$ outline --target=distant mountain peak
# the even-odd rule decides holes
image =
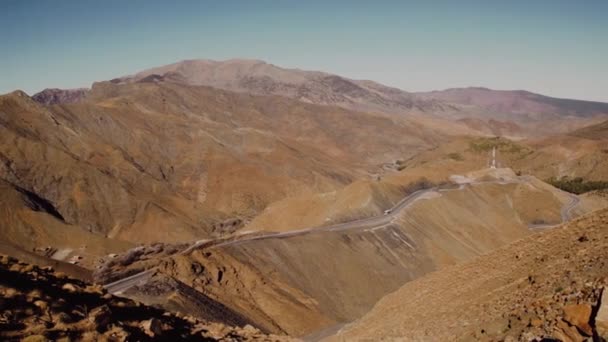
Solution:
[[[29,98],[29,95],[23,91],[21,90],[16,90],[10,93],[9,94],[9,95],[14,96],[25,98]]]
[[[42,104],[49,105],[71,103],[77,102],[81,100],[86,96],[90,89],[84,88],[66,89],[48,88],[40,92],[33,95],[32,98],[35,101]]]

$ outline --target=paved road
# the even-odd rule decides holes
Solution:
[[[436,187],[431,189],[419,190],[407,196],[390,209],[390,213],[385,215],[375,216],[327,226],[305,228],[301,229],[284,232],[278,232],[259,234],[254,233],[249,235],[243,235],[239,238],[215,244],[212,246],[217,247],[238,244],[248,241],[271,239],[284,238],[313,233],[321,233],[330,231],[332,232],[356,229],[373,228],[384,226],[391,223],[401,211],[427,193],[436,191]]]
[[[417,191],[407,196],[400,201],[392,208],[390,213],[384,215],[371,217],[323,227],[314,227],[284,232],[258,233],[244,234],[229,239],[207,240],[199,240],[187,248],[180,252],[180,254],[187,254],[197,249],[207,247],[218,247],[238,244],[250,241],[278,238],[283,238],[312,233],[318,233],[332,231],[341,231],[353,229],[374,228],[384,226],[390,224],[395,217],[404,209],[427,193],[438,191],[445,191],[450,189],[431,188]],[[103,286],[112,294],[119,294],[136,285],[145,283],[153,274],[157,268],[153,268]],[[462,188],[461,185],[458,189]]]
[[[199,240],[187,248],[180,252],[180,254],[187,254],[199,248],[218,247],[241,244],[250,241],[270,239],[278,239],[307,234],[312,234],[359,229],[370,229],[382,227],[390,224],[402,211],[415,202],[429,194],[461,190],[466,186],[491,183],[498,184],[509,184],[527,182],[528,178],[524,176],[512,181],[485,181],[473,182],[457,185],[459,186],[436,187],[417,191],[408,195],[401,200],[385,215],[375,216],[327,226],[306,228],[297,230],[284,232],[254,233],[244,234],[229,238],[212,240]],[[136,274],[124,279],[103,286],[111,293],[116,294],[122,292],[131,287],[146,281],[152,276],[156,269],[155,268]],[[577,196],[569,194],[571,197],[571,202],[566,205],[561,209],[562,219],[564,222],[570,219],[571,210],[577,205],[580,200]],[[529,228],[542,229],[552,227],[556,225],[536,225]]]
[[[571,212],[580,202],[580,198],[577,196],[573,194],[568,193],[566,194],[570,197],[570,201],[566,206],[562,207],[561,212],[562,223],[569,221],[573,219]]]
[[[149,278],[153,276],[156,271],[156,267],[148,270],[133,275],[108,284],[104,285],[104,287],[109,293],[114,294],[119,294],[134,286],[139,285],[145,284]]]

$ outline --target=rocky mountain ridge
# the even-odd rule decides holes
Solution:
[[[236,59],[221,61],[199,59],[183,61],[146,70],[127,76],[111,79],[116,84],[137,82],[148,83],[168,82],[181,84],[209,86],[220,89],[257,95],[279,95],[314,104],[337,106],[353,110],[411,116],[422,115],[456,121],[480,133],[518,137],[562,132],[596,122],[608,116],[608,103],[554,98],[525,91],[500,91],[477,87],[459,88],[428,92],[409,92],[367,80],[356,80],[324,72],[284,68],[258,60]],[[76,93],[72,90],[47,90],[34,96],[39,102],[49,104],[79,101],[87,91]],[[550,119],[554,125],[544,125]]]

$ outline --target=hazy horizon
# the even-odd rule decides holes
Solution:
[[[218,3],[206,1],[184,1],[174,4],[152,1],[108,2],[76,1],[39,2],[10,0],[0,3],[0,36],[3,42],[0,85],[0,94],[20,89],[31,95],[45,88],[66,88],[89,87],[92,83],[187,59],[206,59],[223,60],[235,58],[259,59],[281,67],[324,71],[355,79],[367,79],[413,92],[462,87],[484,87],[501,90],[526,90],[550,96],[608,102],[608,43],[608,27],[602,17],[608,8],[608,3],[601,1],[586,1],[581,4],[563,1],[538,1],[532,4],[521,1],[490,4],[480,1],[419,3],[386,1],[370,4],[356,1],[327,4],[317,1],[307,3],[266,1],[251,2],[229,1]]]

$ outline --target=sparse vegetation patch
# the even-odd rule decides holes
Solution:
[[[548,179],[546,182],[558,188],[568,192],[576,194],[580,194],[596,190],[601,190],[608,189],[608,181],[587,181],[580,177],[572,178],[567,177],[563,177],[559,179],[553,178]]]
[[[459,153],[453,152],[451,153],[450,153],[446,156],[449,158],[456,161],[463,161],[464,159],[464,157]]]
[[[474,140],[469,143],[469,150],[478,153],[483,153],[488,152],[495,148],[500,152],[504,153],[526,155],[532,152],[530,148],[517,144],[507,139],[499,137],[494,137],[492,138],[478,138]]]

